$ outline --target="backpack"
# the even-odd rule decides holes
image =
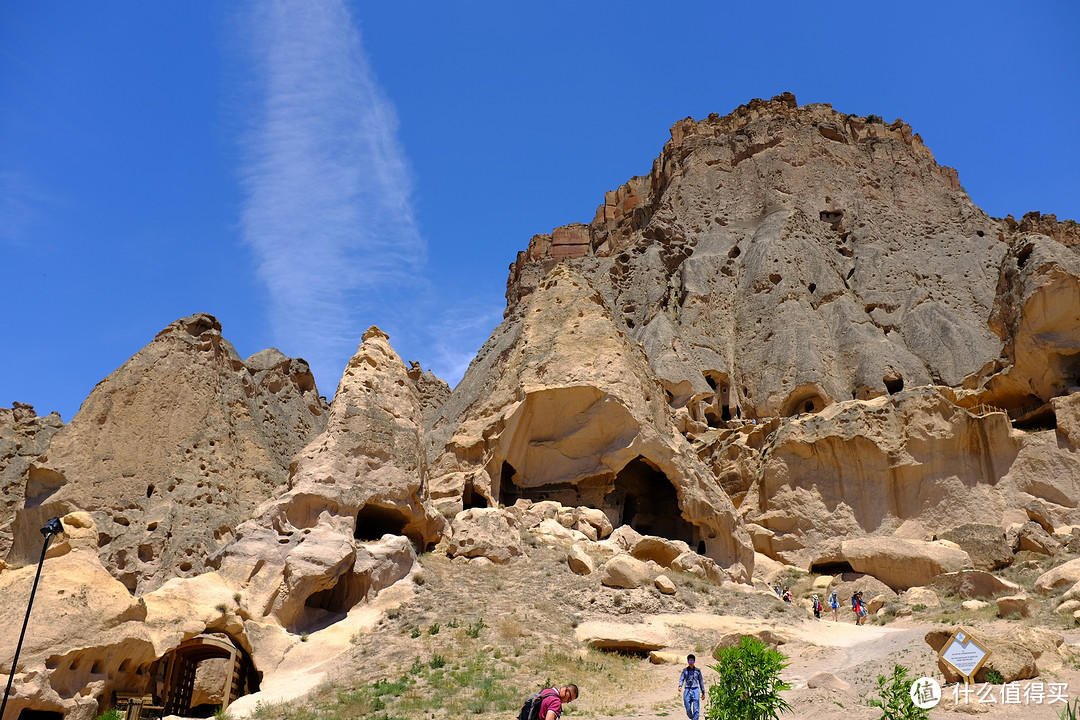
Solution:
[[[527,698],[518,716],[518,720],[540,720],[541,705],[544,699],[552,696],[552,689],[548,688],[539,692],[534,693]]]
[[[857,595],[852,594],[851,599],[851,606],[853,610],[857,610],[858,600]]]

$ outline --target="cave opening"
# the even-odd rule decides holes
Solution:
[[[904,384],[902,376],[896,375],[894,376],[889,376],[883,377],[883,382],[889,394],[893,395],[903,390]]]
[[[499,499],[502,505],[508,507],[513,505],[516,501],[522,497],[522,492],[520,487],[512,480],[517,471],[509,462],[504,461],[501,466],[500,475],[500,490]]]
[[[353,536],[357,540],[363,542],[371,542],[380,540],[385,534],[398,535],[405,535],[405,528],[408,523],[408,519],[404,513],[397,509],[383,507],[376,505],[364,505],[357,512]]]
[[[488,499],[483,495],[475,490],[474,486],[471,480],[467,480],[464,486],[462,498],[463,505],[463,509],[481,508],[485,508],[489,507]]]
[[[841,575],[847,573],[853,573],[854,571],[850,564],[846,561],[826,561],[812,564],[810,568],[810,573],[821,575]]]
[[[38,710],[30,708],[24,708],[18,716],[18,720],[63,720],[64,716],[61,712],[54,711]]]
[[[259,691],[261,675],[256,669],[248,653],[224,633],[207,633],[188,640],[158,660],[151,675],[151,692],[146,694],[117,692],[117,709],[125,711],[134,710],[136,717],[149,711],[162,715],[179,715],[187,717],[214,717],[217,712],[222,712],[239,697]]]
[[[665,474],[644,457],[638,456],[619,471],[614,481],[614,489],[608,497],[607,506],[609,517],[623,525],[627,525],[639,533],[658,536],[673,540],[681,540],[695,546],[695,527],[682,518],[676,488]]]

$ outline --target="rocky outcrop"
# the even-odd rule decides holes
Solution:
[[[210,315],[198,314],[171,323],[148,345],[96,386],[73,419],[53,437],[46,453],[30,462],[25,492],[12,525],[13,541],[8,560],[18,563],[34,562],[40,537],[37,531],[47,518],[79,509],[92,513],[100,535],[98,545],[103,565],[132,592],[147,592],[173,577],[191,577],[209,569],[206,560],[233,539],[235,528],[287,479],[291,457],[325,426],[327,409],[307,364],[270,348],[243,361],[221,333],[220,323]]]
[[[282,626],[299,631],[330,616],[341,615],[410,573],[415,559],[415,549],[424,550],[443,534],[447,523],[427,503],[422,438],[422,410],[418,392],[409,380],[406,368],[379,328],[371,327],[346,368],[329,411],[326,428],[294,457],[286,489],[258,509],[257,517],[238,526],[236,540],[217,557],[220,573],[245,592],[261,615],[273,615]]]
[[[30,467],[36,458],[45,454],[51,439],[64,425],[57,412],[41,418],[37,415],[32,405],[15,402],[12,408],[0,408],[0,569],[11,551],[13,536],[12,522],[16,513],[23,505]]]
[[[613,316],[613,309],[578,271],[559,266],[493,334],[430,427],[431,495],[444,512],[452,515],[464,507],[514,503],[518,498],[555,500],[566,506],[582,506],[603,510],[613,526],[628,525],[644,533],[681,540],[730,569],[736,578],[748,579],[754,559],[750,541],[727,495],[692,451],[673,418],[664,387],[657,380],[645,353]]]

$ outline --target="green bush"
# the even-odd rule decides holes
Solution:
[[[721,649],[717,654],[717,664],[710,666],[720,676],[709,690],[709,700],[706,716],[707,720],[775,720],[782,713],[791,711],[790,705],[778,694],[782,691],[789,689],[790,685],[780,679],[780,671],[788,665],[786,657],[755,638],[744,636],[736,646]]]
[[[878,675],[878,688],[880,699],[869,699],[869,705],[881,708],[883,712],[880,720],[929,720],[929,711],[915,706],[911,698],[910,693],[913,680],[909,678],[907,668],[895,663],[891,678],[883,675]]]

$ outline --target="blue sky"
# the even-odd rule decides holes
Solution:
[[[753,98],[794,91],[800,103],[831,102],[838,111],[905,119],[943,163],[955,167],[972,199],[994,217],[1036,210],[1080,220],[1080,6],[1070,2],[923,2],[842,6],[800,2],[761,5],[694,2],[665,7],[647,2],[429,2],[369,3],[310,0],[222,3],[170,0],[81,3],[0,1],[0,249],[6,326],[0,344],[0,407],[24,401],[70,420],[94,386],[178,317],[209,311],[243,357],[270,346],[311,362],[321,392],[330,397],[365,328],[377,323],[400,354],[454,383],[502,316],[507,266],[533,235],[570,222],[589,222],[605,191],[649,170],[675,120],[728,112]]]

